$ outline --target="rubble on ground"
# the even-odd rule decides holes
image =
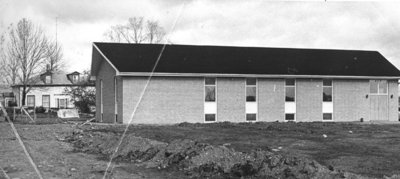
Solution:
[[[115,155],[114,161],[127,162],[133,162],[141,166],[152,168],[181,170],[192,177],[235,178],[233,177],[256,178],[366,178],[342,171],[336,170],[332,167],[326,167],[313,160],[308,159],[295,156],[286,156],[268,151],[258,150],[250,151],[247,153],[236,151],[223,145],[219,146],[215,146],[186,139],[180,139],[167,143],[135,136],[134,134],[127,134],[122,141]],[[116,149],[120,141],[121,134],[109,132],[93,132],[89,131],[75,130],[72,136],[68,137],[64,140],[72,143],[77,151],[100,154],[109,159]]]

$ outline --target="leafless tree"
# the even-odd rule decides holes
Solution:
[[[26,95],[30,90],[32,85],[39,81],[39,74],[43,71],[45,67],[47,62],[52,58],[56,58],[60,57],[61,51],[57,46],[53,48],[54,44],[50,41],[49,41],[44,32],[39,26],[35,26],[30,20],[23,18],[18,23],[16,26],[11,25],[9,33],[8,32],[9,41],[7,45],[8,47],[6,56],[7,56],[6,64],[12,67],[16,67],[16,77],[14,83],[18,83],[22,85],[22,105],[25,105],[25,101]],[[11,67],[7,70],[11,70]],[[15,66],[12,64],[16,64]]]
[[[147,21],[147,30],[148,34],[147,36],[149,43],[160,43],[163,39],[165,37],[166,33],[163,28],[159,25],[157,21]]]
[[[3,79],[4,78],[6,77],[5,68],[5,60],[4,43],[4,35],[2,34],[0,34],[0,75]],[[5,82],[0,79],[0,84],[3,83]]]
[[[45,69],[48,70],[51,72],[55,72],[64,70],[65,64],[63,59],[63,55],[62,48],[56,41],[54,42],[50,42],[48,45],[47,54],[48,52],[48,57],[46,61],[47,66],[48,64],[49,69]]]
[[[0,83],[5,83],[9,85],[15,85],[17,81],[17,76],[18,64],[16,60],[12,58],[9,58],[6,51],[6,42],[4,34],[3,33],[0,37],[0,76],[2,77],[2,81],[0,81]]]
[[[165,37],[166,33],[163,27],[161,27],[157,21],[151,21],[149,20],[145,21],[143,17],[134,17],[128,19],[128,23],[124,25],[116,25],[111,27],[104,35],[107,40],[115,42],[138,43],[160,43]]]

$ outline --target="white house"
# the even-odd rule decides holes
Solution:
[[[34,84],[35,85],[30,85],[30,89],[26,96],[25,101],[25,105],[29,107],[37,107],[41,106],[47,108],[62,108],[60,109],[69,108],[75,108],[71,100],[71,96],[65,92],[65,87],[70,87],[79,86],[83,84],[81,82],[84,78],[80,73],[75,71],[75,72],[67,74],[63,72],[59,72],[51,73],[53,72],[48,72],[41,74],[39,82]],[[20,84],[12,86],[16,99],[18,107],[22,105],[22,93],[23,85]]]

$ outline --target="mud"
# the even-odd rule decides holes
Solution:
[[[119,162],[133,162],[140,166],[144,166],[148,168],[153,168],[182,171],[191,177],[232,178],[327,178],[367,178],[353,174],[338,170],[332,167],[326,167],[313,160],[296,156],[286,156],[269,151],[259,150],[255,150],[247,152],[239,152],[226,146],[214,146],[206,143],[202,143],[187,139],[175,140],[169,143],[139,137],[132,133],[126,135],[116,153],[114,161]],[[93,132],[89,131],[75,130],[71,136],[67,137],[67,141],[73,144],[76,151],[99,154],[105,159],[109,159],[118,145],[121,136],[117,133],[107,132]]]

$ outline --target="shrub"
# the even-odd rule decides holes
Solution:
[[[13,107],[17,106],[17,103],[14,101],[8,101],[8,107]]]
[[[35,112],[38,113],[45,113],[46,112],[46,108],[42,107],[44,106],[38,106],[40,107],[36,107]]]

